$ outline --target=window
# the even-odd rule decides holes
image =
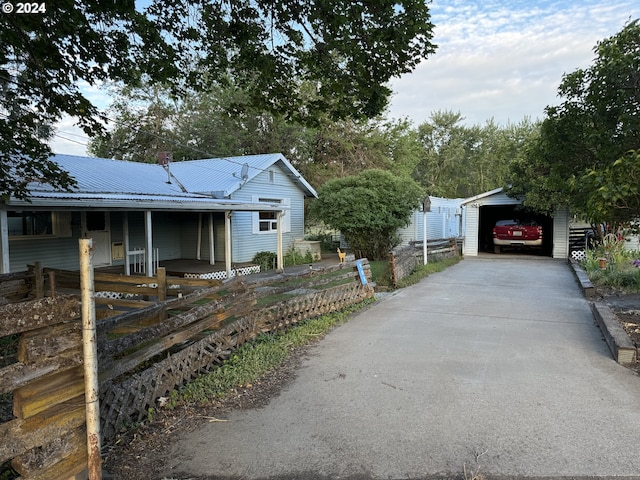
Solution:
[[[277,212],[259,212],[259,232],[265,232],[277,229]]]
[[[51,211],[31,211],[15,212],[9,211],[7,213],[9,236],[34,236],[53,235],[53,217]]]
[[[8,233],[9,237],[18,238],[26,238],[54,236],[63,237],[69,237],[72,235],[71,228],[71,212],[35,211],[7,211]]]
[[[277,211],[261,211],[253,213],[253,224],[252,233],[257,234],[275,233],[277,230]],[[253,201],[272,204],[279,204],[285,207],[281,221],[281,228],[283,233],[291,232],[291,216],[289,211],[290,199],[262,197],[258,196],[253,196]]]

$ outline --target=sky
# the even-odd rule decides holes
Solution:
[[[526,118],[532,120],[543,119],[545,106],[561,104],[557,91],[563,75],[591,65],[595,57],[593,50],[598,42],[619,32],[629,20],[640,18],[640,3],[636,0],[434,0],[431,4],[432,21],[435,25],[433,42],[438,45],[436,52],[418,65],[413,72],[390,82],[394,92],[387,115],[391,118],[408,118],[415,126],[427,121],[435,111],[459,112],[467,125],[471,126],[492,120],[499,124],[518,123]],[[73,125],[73,119],[65,118],[58,125],[58,134],[50,145],[55,153],[85,155],[88,138]],[[83,89],[89,99],[102,109],[109,105],[108,92],[87,86]]]

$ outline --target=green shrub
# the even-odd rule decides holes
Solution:
[[[292,247],[285,255],[284,260],[285,267],[286,266],[309,264],[313,263],[313,256],[308,249],[304,255]]]
[[[260,265],[261,271],[265,271],[267,270],[274,269],[276,266],[277,257],[276,253],[267,251],[257,252],[252,261],[255,264]]]

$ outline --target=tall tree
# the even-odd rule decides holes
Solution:
[[[635,175],[638,152],[640,145],[640,24],[635,20],[630,22],[617,34],[598,43],[594,49],[596,56],[590,67],[577,70],[564,76],[558,91],[564,102],[557,106],[547,107],[539,138],[529,146],[526,158],[514,163],[509,181],[512,185],[511,194],[524,196],[524,204],[540,211],[551,211],[561,203],[569,205],[574,213],[581,214],[591,221],[625,221],[638,218],[640,211],[629,208],[617,208],[615,204],[635,205],[634,199],[624,202],[625,192],[635,196],[634,176],[624,177],[623,166]]]
[[[83,94],[80,85],[97,86],[108,80],[136,86],[142,78],[167,83],[177,95],[191,88],[202,90],[231,76],[246,89],[250,103],[266,110],[312,123],[322,111],[331,118],[372,117],[382,112],[391,93],[387,85],[388,79],[413,70],[419,61],[434,52],[433,35],[428,6],[423,0],[369,1],[337,0],[330,2],[323,0],[232,0],[225,2],[211,2],[207,0],[154,0],[142,11],[136,10],[134,0],[111,2],[78,2],[54,0],[41,3],[47,10],[31,14],[3,13],[0,18],[0,195],[25,196],[25,184],[32,179],[47,181],[58,187],[69,187],[73,180],[59,172],[48,159],[49,151],[40,126],[54,124],[64,113],[75,117],[87,134],[91,135],[104,129],[100,112]],[[304,85],[314,85],[314,90],[305,89]]]

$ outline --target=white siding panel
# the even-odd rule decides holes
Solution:
[[[477,256],[478,254],[479,215],[480,210],[479,206],[467,205],[465,209],[465,235],[464,240],[463,255],[468,256]]]
[[[569,254],[569,213],[568,208],[559,208],[555,213],[553,220],[553,243],[552,258],[568,258]]]

